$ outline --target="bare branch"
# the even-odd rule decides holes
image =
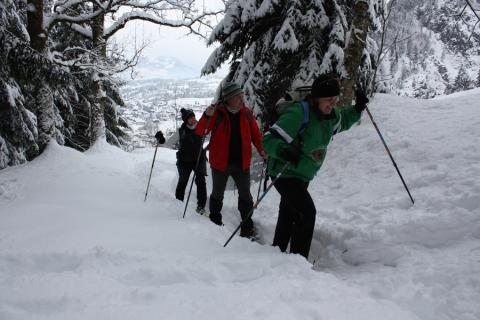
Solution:
[[[81,4],[91,4],[92,0],[66,0],[63,4],[59,4],[55,5],[53,13],[47,14],[45,16],[44,27],[43,25],[44,30],[50,30],[56,23],[65,22],[77,23],[77,24],[91,21],[92,20],[102,14],[104,14],[113,10],[121,4],[124,0],[108,0],[107,4],[102,4],[98,5],[99,1],[93,0],[98,6],[99,9],[91,13],[83,14],[69,15],[67,12],[71,11],[72,8]]]
[[[462,10],[458,15],[460,18],[462,16],[468,6],[468,4],[464,6]]]
[[[480,19],[480,17],[477,11],[480,11],[480,9],[475,9],[470,0],[466,0],[466,2],[469,7],[474,14],[477,18],[479,21]]]
[[[468,41],[470,41],[474,33],[476,27],[480,22],[480,20],[478,20],[473,27],[470,35],[468,39]]]
[[[117,32],[125,27],[129,21],[138,20],[147,21],[159,25],[171,27],[175,28],[184,27],[188,28],[192,33],[196,34],[205,38],[207,38],[198,32],[194,29],[194,25],[201,22],[205,18],[213,15],[215,16],[223,12],[222,11],[212,12],[206,12],[201,14],[196,17],[192,18],[185,17],[184,19],[178,20],[172,20],[163,18],[160,16],[148,13],[138,10],[134,10],[134,11],[123,14],[120,18],[115,21],[113,25],[105,29],[104,38],[107,40]]]

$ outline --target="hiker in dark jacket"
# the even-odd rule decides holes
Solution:
[[[252,112],[245,106],[243,91],[237,83],[227,83],[222,86],[220,100],[216,106],[210,106],[203,114],[196,129],[196,133],[201,136],[212,132],[209,147],[209,159],[212,170],[213,186],[209,204],[210,220],[218,225],[222,225],[222,216],[223,198],[229,176],[233,178],[239,193],[238,207],[243,221],[240,234],[243,237],[255,237],[255,232],[253,220],[247,217],[254,206],[250,188],[250,165],[252,154],[252,143],[262,157],[267,157],[261,143],[262,136]]]
[[[195,170],[195,182],[197,189],[197,207],[196,212],[203,215],[205,212],[205,207],[207,198],[205,177],[206,173],[206,156],[201,145],[202,141],[201,137],[195,134],[195,130],[197,123],[193,110],[189,109],[188,110],[181,108],[181,114],[183,123],[179,129],[179,149],[177,152],[177,167],[179,175],[179,180],[176,189],[175,195],[177,199],[183,201],[185,194],[185,190],[187,186],[191,172]],[[196,169],[199,152],[201,152],[200,160]]]
[[[276,176],[288,161],[290,164],[274,185],[281,197],[278,219],[273,242],[274,246],[280,247],[281,251],[285,251],[290,242],[290,253],[299,253],[308,259],[309,252],[314,230],[316,211],[314,203],[307,189],[309,184],[320,168],[325,158],[328,145],[331,141],[334,134],[347,130],[361,118],[361,112],[365,109],[368,99],[364,92],[356,91],[356,105],[339,108],[334,108],[337,102],[340,91],[340,84],[338,78],[331,74],[318,77],[314,82],[309,96],[302,102],[294,102],[280,117],[276,123],[265,136],[263,141],[269,157],[267,172],[272,177]],[[306,110],[309,114],[309,119],[305,127],[303,123]]]

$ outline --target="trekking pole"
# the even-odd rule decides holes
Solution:
[[[399,176],[409,196],[412,203],[413,204],[414,204],[414,200],[401,173],[385,141],[376,123],[373,118],[371,113],[368,107],[364,108],[366,109],[367,113],[375,128],[387,152]]]
[[[262,168],[259,184],[257,195],[256,201],[258,201],[260,194],[262,183],[263,178],[265,174],[265,170],[266,160],[263,160]]]
[[[150,183],[153,170],[155,160],[157,152],[158,147],[160,143],[161,142],[157,141],[157,145],[156,146],[154,155],[152,163],[151,170],[149,176],[147,187],[145,195],[144,202],[146,202],[148,192]]]
[[[206,136],[210,122],[213,116],[213,115],[208,119],[201,142],[199,153],[197,157],[197,159],[193,176],[190,186],[189,192],[188,195],[183,214],[183,218],[185,218],[185,216],[189,201],[194,181],[196,177],[196,175],[200,161],[202,153],[203,153],[203,146]]]
[[[249,219],[253,214],[254,211],[258,206],[262,200],[273,186],[274,186],[275,183],[289,166],[290,164],[288,161],[281,169],[273,179],[267,188],[255,203],[246,218],[241,221],[241,222],[228,239],[224,245],[225,248],[231,240],[239,230],[245,221]]]

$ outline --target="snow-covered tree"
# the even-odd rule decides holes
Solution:
[[[19,3],[12,0],[8,0],[0,2],[0,54],[0,167],[1,169],[9,165],[16,165],[34,157],[38,152],[36,118],[32,110],[28,108],[26,104],[29,101],[23,97],[20,84],[14,77],[20,73],[24,66],[28,66],[29,49],[26,45],[28,40],[28,34],[23,23]],[[17,71],[11,66],[15,66],[19,68]]]
[[[271,107],[285,92],[293,87],[310,84],[317,75],[335,71],[344,79],[351,77],[355,81],[357,75],[350,75],[346,67],[346,49],[351,42],[358,41],[352,31],[355,14],[354,8],[357,4],[361,6],[364,1],[318,0],[313,1],[301,0],[229,0],[227,4],[224,18],[214,30],[209,39],[209,45],[219,41],[220,46],[213,52],[203,68],[202,74],[214,73],[223,63],[230,62],[230,73],[226,79],[236,81],[244,87],[248,103],[253,107],[256,114],[260,114]],[[367,38],[367,50],[358,51],[364,65],[371,65],[368,49],[372,50],[375,45]],[[374,21],[375,1],[367,1],[366,9],[369,14],[370,22]]]
[[[115,76],[118,72],[135,65],[140,49],[129,59],[113,43],[109,45],[108,40],[132,20],[143,20],[170,27],[184,27],[194,34],[205,36],[208,31],[208,17],[217,13],[197,11],[195,0],[8,0],[0,2],[0,101],[2,109],[0,116],[0,169],[32,159],[39,154],[52,139],[80,150],[88,149],[100,136],[105,136],[108,142],[118,145],[124,144],[127,138],[125,130],[128,126],[118,115],[117,110],[123,103],[118,90],[119,82]]]
[[[112,58],[113,52],[106,57],[101,57],[92,49],[96,46],[92,40],[72,31],[68,23],[60,23],[52,29],[50,37],[51,43],[49,49],[56,62],[69,68],[70,72],[75,75],[78,85],[75,86],[76,99],[69,99],[71,106],[75,111],[70,122],[72,125],[71,134],[66,141],[67,145],[83,150],[88,149],[93,142],[92,135],[92,106],[97,102],[96,97],[95,85],[97,81],[99,72],[103,73],[102,81],[104,88],[104,95],[100,101],[104,109],[101,121],[105,120],[104,128],[108,142],[121,147],[126,144],[126,134],[122,128],[128,127],[123,119],[119,117],[117,112],[118,106],[123,106],[124,102],[118,91],[119,82],[114,76],[116,72],[125,66],[125,62]],[[79,6],[76,10],[85,11],[84,6]]]
[[[471,89],[473,86],[473,82],[467,72],[464,65],[462,65],[459,70],[457,75],[454,81],[453,87],[455,91],[461,91]]]
[[[387,43],[393,43],[398,33],[404,32],[405,36],[399,36],[407,41],[399,41],[387,54],[384,60],[384,66],[392,76],[388,86],[397,94],[414,96],[418,96],[419,92],[425,92],[425,99],[433,90],[436,95],[456,92],[454,81],[458,71],[458,66],[469,61],[469,68],[477,69],[480,65],[475,58],[479,54],[480,42],[479,24],[474,12],[466,7],[466,0],[427,0],[423,1],[409,0],[396,1],[395,7],[390,16],[390,29],[393,31],[387,34]],[[429,80],[423,83],[430,89],[420,91],[411,89],[414,78],[417,78],[417,85],[420,78]],[[402,78],[401,72],[395,73],[401,66],[406,67],[408,72],[407,76]]]
[[[479,69],[476,82],[476,87],[479,87],[480,89],[480,69]]]

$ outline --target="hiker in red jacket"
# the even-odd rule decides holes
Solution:
[[[225,83],[222,88],[219,102],[214,106],[208,107],[199,121],[196,128],[196,134],[202,136],[211,132],[211,136],[209,148],[209,160],[212,170],[213,187],[209,202],[210,220],[218,225],[223,225],[221,212],[226,185],[229,175],[233,178],[239,193],[238,206],[242,219],[246,219],[253,207],[253,202],[250,190],[250,165],[252,154],[252,142],[262,157],[266,158],[266,154],[261,143],[262,136],[252,112],[245,106],[243,91],[237,83]],[[255,236],[254,221],[250,218],[242,223],[241,236],[250,238]]]

